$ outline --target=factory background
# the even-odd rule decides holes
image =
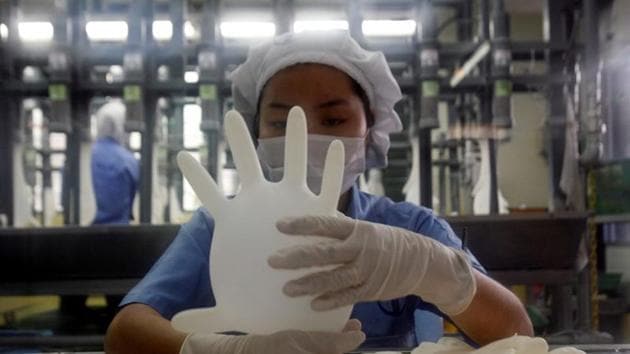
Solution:
[[[101,310],[104,295],[123,295],[147,270],[200,203],[176,166],[175,155],[183,149],[193,153],[229,196],[238,193],[238,178],[223,133],[223,114],[232,107],[228,74],[244,60],[250,46],[280,33],[315,30],[347,31],[365,47],[383,51],[405,97],[396,107],[405,128],[392,136],[388,168],[368,171],[360,180],[363,190],[430,207],[451,222],[456,233],[465,239],[496,279],[513,289],[525,303],[538,333],[562,343],[568,336],[584,343],[630,343],[630,241],[628,193],[630,189],[630,97],[628,54],[630,50],[630,0],[561,0],[344,0],[222,0],[0,0],[0,315],[0,348],[29,344],[35,336],[42,347],[98,347],[111,314]],[[90,170],[90,151],[96,135],[95,111],[115,98],[126,104],[126,145],[140,162],[140,182],[130,227],[91,226],[96,210]],[[89,295],[90,311],[82,326],[76,326],[57,313],[58,295]]]

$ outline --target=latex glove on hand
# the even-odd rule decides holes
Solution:
[[[312,309],[322,311],[360,302],[395,299],[410,295],[416,295],[435,305],[444,313],[452,316],[463,312],[471,302],[476,291],[476,282],[468,256],[462,251],[448,247],[428,237],[400,228],[343,217],[319,216],[306,216],[294,218],[285,218],[276,223],[278,230],[288,235],[317,236],[330,238],[331,240],[309,245],[295,246],[281,250],[269,257],[268,262],[271,267],[278,269],[294,269],[316,266],[341,265],[335,269],[313,273],[287,283],[282,290],[289,296],[318,295],[311,303]]]
[[[357,319],[348,321],[343,331],[338,333],[330,332],[309,332],[293,330],[282,331],[269,335],[245,335],[239,336],[215,334],[191,334],[185,340],[180,350],[180,354],[208,354],[212,353],[259,354],[342,354],[356,349],[365,339],[365,335],[361,330],[361,324]]]

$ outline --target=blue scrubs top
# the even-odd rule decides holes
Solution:
[[[112,138],[103,138],[96,141],[92,147],[91,164],[93,191],[94,191],[97,208],[96,214],[93,224],[128,224],[132,217],[132,208],[139,181],[139,163],[130,151],[125,148]]]
[[[211,307],[216,304],[209,281],[209,253],[214,223],[206,209],[200,208],[187,223],[182,226],[173,242],[144,278],[133,288],[123,300],[120,306],[132,303],[143,303],[153,308],[166,318],[171,319],[176,313],[190,308]],[[355,305],[351,317],[361,320],[367,339],[360,348],[413,348],[423,341],[435,341],[442,336],[442,315],[436,307],[414,296],[409,296],[405,298],[392,301],[361,303]],[[404,202],[396,203],[385,197],[374,196],[360,191],[356,186],[351,189],[351,197],[346,215],[353,218],[405,228],[432,238],[454,248],[462,249],[461,242],[447,223],[438,217],[429,209]],[[486,272],[473,255],[468,252],[473,266],[482,272]]]

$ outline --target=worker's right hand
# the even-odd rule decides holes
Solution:
[[[309,332],[294,330],[282,331],[268,335],[245,335],[239,336],[215,334],[189,334],[180,350],[180,354],[200,354],[223,353],[246,354],[340,354],[355,350],[365,339],[365,335],[361,330],[361,323],[355,319],[348,321],[342,332]]]

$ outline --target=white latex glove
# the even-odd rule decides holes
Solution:
[[[183,343],[179,354],[208,354],[221,353],[246,354],[340,354],[354,350],[365,340],[365,335],[361,330],[361,324],[357,319],[349,320],[342,332],[337,333],[331,332],[309,332],[293,330],[283,331],[268,335],[246,335],[238,336],[214,334],[190,334]]]
[[[271,267],[278,269],[293,269],[316,266],[341,265],[333,270],[316,272],[286,283],[283,290],[287,296],[318,295],[311,304],[313,309],[321,311],[360,302],[393,299],[415,294],[425,301],[435,304],[444,314],[456,315],[464,311],[471,302],[476,291],[476,282],[468,256],[462,251],[450,248],[428,237],[400,228],[342,217],[319,216],[305,216],[294,218],[285,218],[276,223],[277,229],[288,235],[295,235],[327,237],[332,240],[315,244],[290,247],[279,251],[269,257],[268,262]]]
[[[585,354],[581,350],[571,347],[565,347],[559,348],[549,351],[548,345],[544,339],[539,337],[531,337],[514,335],[514,336],[498,340],[488,344],[478,349],[474,349],[462,341],[451,338],[442,338],[436,343],[424,342],[410,353],[412,354]]]

